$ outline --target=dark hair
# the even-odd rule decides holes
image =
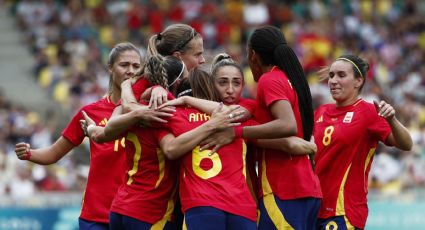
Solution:
[[[211,75],[214,77],[212,78],[216,77],[217,73],[222,67],[229,66],[235,67],[240,73],[242,77],[242,81],[243,79],[243,72],[241,68],[231,57],[231,56],[226,53],[221,53],[217,55],[213,58],[211,69]]]
[[[340,60],[345,61],[351,64],[353,69],[353,71],[355,78],[363,78],[364,80],[362,84],[359,89],[359,91],[360,93],[366,81],[366,77],[369,69],[369,65],[366,61],[355,55],[349,54],[345,55],[343,55],[337,58],[336,60]]]
[[[254,31],[249,40],[248,44],[251,49],[254,50],[261,60],[262,64],[267,65],[275,65],[285,73],[296,92],[298,97],[298,101],[302,123],[303,135],[305,140],[310,140],[312,133],[314,122],[314,118],[311,94],[309,86],[304,72],[302,66],[293,50],[289,47],[281,30],[272,26],[265,26],[259,28]]]
[[[111,66],[113,65],[121,54],[127,51],[134,51],[139,55],[140,59],[140,63],[142,63],[142,57],[138,48],[131,43],[127,42],[122,42],[124,43],[120,43],[114,46],[110,52],[108,58],[108,65]],[[111,94],[113,89],[112,84],[113,86],[113,82],[112,75],[109,80],[109,86],[108,93]]]
[[[183,73],[184,65],[182,61],[176,57],[170,55],[163,57],[160,55],[154,55],[149,58],[146,63],[146,72],[145,76],[152,85],[160,85],[166,89],[168,89],[171,84],[175,82]]]
[[[177,87],[176,93],[176,97],[189,96],[193,96],[193,95],[190,83],[188,78],[184,78]]]
[[[193,96],[197,98],[214,101],[220,101],[220,96],[218,92],[215,87],[211,87],[215,84],[214,83],[212,76],[205,71],[201,70],[202,69],[195,68],[194,70],[190,71],[189,76],[189,82],[191,86]]]

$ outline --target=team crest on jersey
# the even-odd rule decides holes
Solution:
[[[321,115],[316,121],[316,123],[324,122],[323,121],[323,115]]]
[[[354,113],[355,112],[347,112],[343,120],[343,123],[351,123]]]

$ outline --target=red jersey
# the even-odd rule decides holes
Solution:
[[[125,158],[124,139],[118,139],[114,141],[103,143],[96,143],[90,139],[90,168],[83,200],[81,213],[80,217],[85,220],[108,223],[109,221],[109,212],[112,201],[118,188],[123,183],[125,168]],[[91,104],[85,106],[73,117],[71,121],[62,133],[63,136],[76,146],[80,145],[85,137],[80,124],[80,120],[85,120],[81,112],[83,110],[93,119],[98,126],[105,126],[115,107],[108,97]]]
[[[125,215],[152,224],[162,221],[169,221],[174,208],[174,197],[177,179],[177,169],[173,161],[168,161],[159,146],[159,141],[167,132],[162,132],[158,129],[144,128],[137,126],[133,126],[127,131],[126,138],[127,167],[126,176],[124,182],[119,189],[112,204],[111,211]]]
[[[144,78],[141,78],[135,82],[132,86],[133,93],[137,101],[142,102],[140,98],[144,91],[150,87],[152,86],[148,80]],[[168,99],[170,100],[174,99],[174,97],[169,91],[168,93]],[[144,104],[146,104],[145,102]]]
[[[137,101],[140,101],[140,97],[145,90],[151,86],[150,82],[147,79],[143,78],[139,78],[132,86],[133,93]]]
[[[254,114],[255,111],[256,101],[251,99],[241,98],[240,98],[239,102],[237,104],[243,107],[247,110],[252,114]]]
[[[294,155],[273,149],[259,148],[259,176],[261,183],[261,192],[260,197],[272,193],[282,200],[286,200],[310,197],[321,198],[320,183],[317,176],[313,171],[309,159],[307,155]],[[298,130],[298,137],[303,137],[302,125],[298,103],[298,99],[297,95],[285,73],[275,67],[273,71],[263,74],[258,83],[257,92],[257,104],[255,114],[255,120],[262,124],[269,122],[274,120],[269,108],[275,102],[279,100],[285,100],[290,103],[296,119]]]
[[[315,112],[315,124],[314,137],[318,150],[315,158],[316,164],[316,169],[320,180],[323,193],[323,197],[321,209],[319,213],[319,218],[326,218],[335,216],[346,215],[353,226],[363,229],[365,224],[368,212],[367,204],[368,182],[368,176],[375,149],[379,141],[385,141],[388,136],[392,131],[386,120],[378,115],[373,104],[368,103],[360,99],[352,105],[337,108],[335,104],[328,104],[320,106]]]
[[[242,138],[237,138],[231,143],[219,149],[217,153],[211,154],[210,150],[199,151],[199,145],[182,157],[181,161],[180,176],[180,195],[182,206],[184,212],[192,207],[209,206],[256,221],[256,204],[250,192],[246,179],[246,169],[245,164],[246,150],[246,146]],[[183,107],[177,107],[177,111],[170,119],[168,124],[174,135],[177,136],[193,129],[201,125],[209,120],[210,116],[193,108]]]

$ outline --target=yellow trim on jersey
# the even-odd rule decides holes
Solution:
[[[129,178],[127,182],[127,185],[131,185],[133,181],[133,180],[132,176],[138,171],[138,167],[139,161],[141,157],[141,146],[139,141],[137,137],[134,133],[128,133],[126,139],[133,143],[135,148],[135,154],[133,160],[133,166],[132,168],[128,173]]]
[[[165,160],[165,156],[161,150],[162,149],[157,148],[156,151],[158,160],[159,172],[159,176],[155,186],[155,188],[157,188],[162,180],[164,176]]]
[[[245,178],[247,178],[246,165],[246,159],[247,149],[246,145],[244,141],[242,141],[242,149],[243,165],[243,174]]]
[[[351,168],[351,164],[350,164],[347,170],[344,175],[343,179],[341,183],[338,195],[336,210],[336,216],[343,215],[345,215],[344,194],[344,190],[347,177]]]
[[[167,208],[165,213],[162,219],[157,222],[151,226],[150,230],[163,230],[167,222],[171,220],[171,216],[174,210],[174,197],[177,190],[177,186],[176,186],[173,191],[167,204]]]
[[[267,178],[266,172],[266,168],[265,153],[263,149],[262,158],[262,173],[261,177],[263,194],[264,196],[273,192]]]
[[[346,215],[344,215],[344,218],[346,225],[347,230],[355,230],[356,228],[351,224]]]
[[[276,229],[283,230],[293,230],[294,228],[287,222],[275,201],[275,198],[273,194],[268,194],[263,197],[264,205],[268,215],[274,224],[276,228]]]
[[[185,216],[183,220],[182,230],[188,230],[187,227],[185,220]]]
[[[364,169],[364,173],[366,173],[366,170],[374,153],[375,153],[375,148],[371,148],[368,153],[365,163]]]

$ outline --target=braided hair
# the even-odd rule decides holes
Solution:
[[[248,43],[249,47],[257,53],[264,65],[275,65],[285,73],[296,92],[298,97],[298,101],[302,122],[303,136],[305,140],[309,140],[312,134],[314,122],[314,117],[311,94],[309,86],[304,72],[302,66],[293,50],[288,45],[283,33],[278,28],[271,26],[264,26],[255,30],[251,36]]]
[[[154,55],[149,58],[146,63],[146,79],[153,85],[160,85],[164,88],[168,90],[168,88],[174,85],[178,79],[182,78],[184,74],[183,73],[185,68],[184,64],[181,60],[174,56],[170,55],[164,57],[160,55]]]
[[[159,85],[166,89],[168,89],[168,81],[167,74],[166,70],[164,66],[164,58],[160,55],[156,55],[150,57],[145,64],[146,68],[145,71],[145,76],[148,81],[153,85]]]

